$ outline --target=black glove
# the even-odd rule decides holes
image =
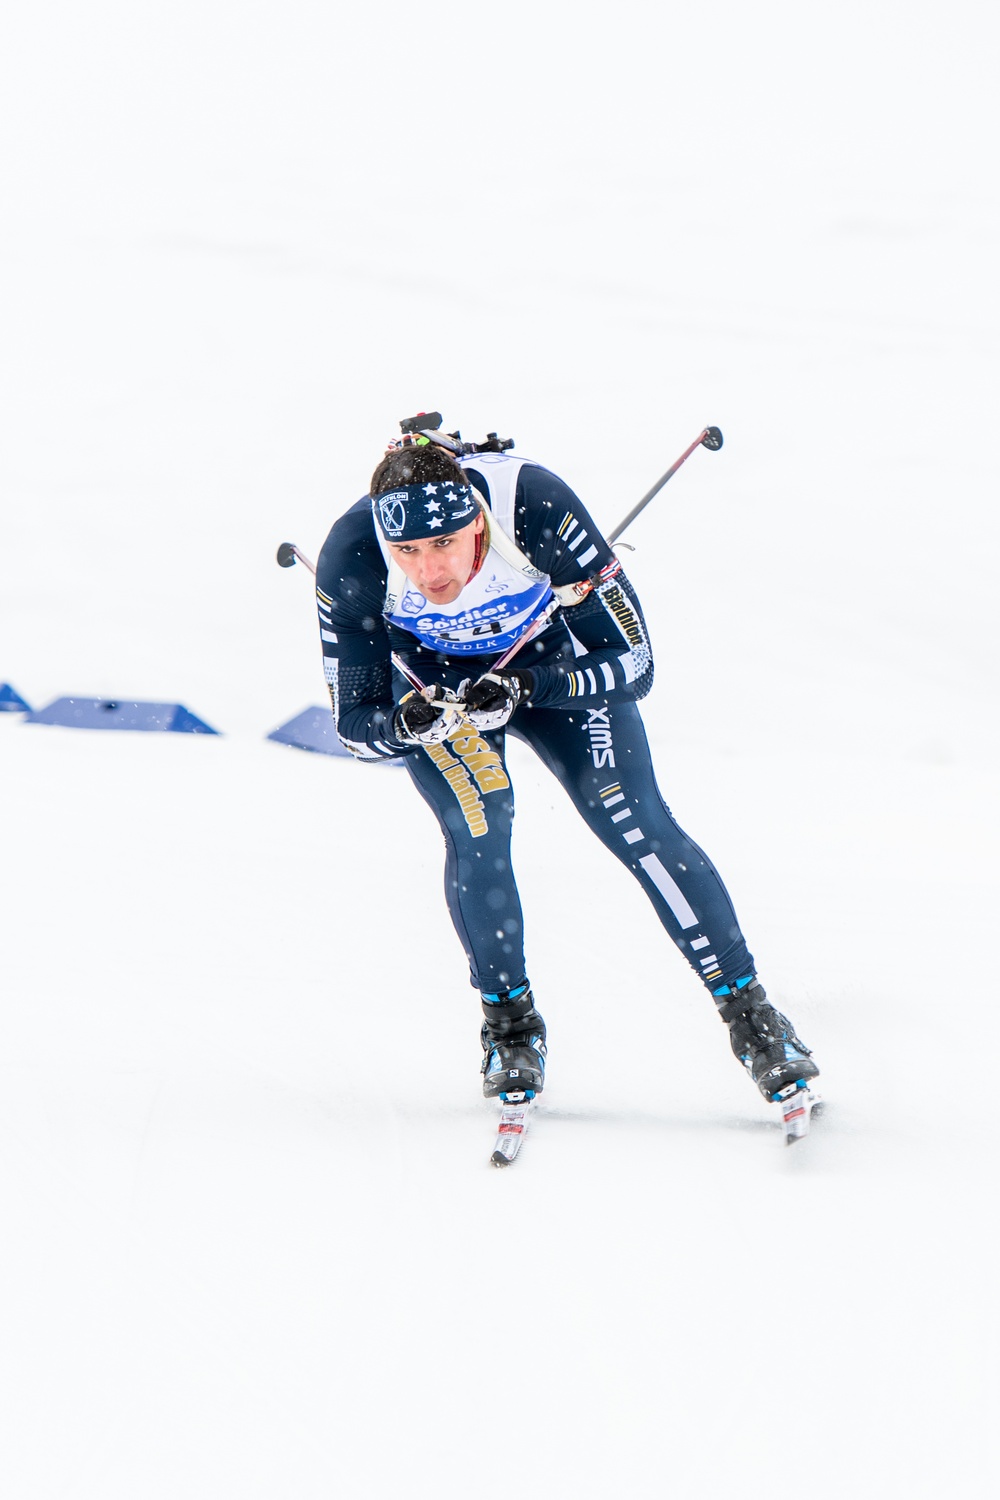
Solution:
[[[410,693],[402,700],[393,717],[393,727],[397,738],[409,744],[432,745],[444,741],[462,719],[462,705],[456,700],[456,695],[437,683],[425,691],[432,695],[430,699],[422,694]]]
[[[515,672],[498,674],[488,672],[482,676],[465,691],[464,697],[466,717],[477,730],[495,730],[506,724],[517,706],[531,695],[534,685],[534,680],[530,671],[520,670]]]

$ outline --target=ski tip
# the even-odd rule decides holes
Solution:
[[[497,1167],[505,1167],[509,1165],[511,1159],[506,1156],[501,1150],[497,1149],[493,1153],[491,1157],[491,1164]]]

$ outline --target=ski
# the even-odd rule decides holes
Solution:
[[[491,1163],[499,1168],[512,1164],[519,1152],[535,1102],[535,1097],[522,1092],[513,1092],[501,1096],[501,1112],[494,1150],[491,1157]]]
[[[501,1097],[501,1111],[491,1163],[499,1168],[510,1165],[518,1155],[537,1099],[522,1093],[512,1093]],[[791,1145],[807,1136],[814,1111],[818,1113],[822,1102],[820,1095],[803,1083],[799,1082],[790,1085],[775,1098],[781,1112],[785,1145]]]
[[[820,1104],[820,1096],[801,1081],[789,1085],[775,1096],[781,1110],[785,1144],[790,1145],[806,1136],[809,1130],[812,1113]]]

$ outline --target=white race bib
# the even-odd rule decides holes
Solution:
[[[547,574],[530,580],[491,545],[480,569],[451,604],[432,604],[407,580],[394,600],[387,618],[394,625],[416,636],[424,645],[439,653],[460,655],[503,652],[543,612],[553,593]]]

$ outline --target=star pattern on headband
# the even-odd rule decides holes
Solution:
[[[424,493],[428,495],[435,495],[439,486],[429,483],[424,486]]]
[[[442,509],[441,504],[436,498],[426,502],[425,509],[428,513],[432,513],[440,511]]]
[[[441,527],[443,524],[443,517],[436,517],[428,523],[430,529],[435,529]]]

